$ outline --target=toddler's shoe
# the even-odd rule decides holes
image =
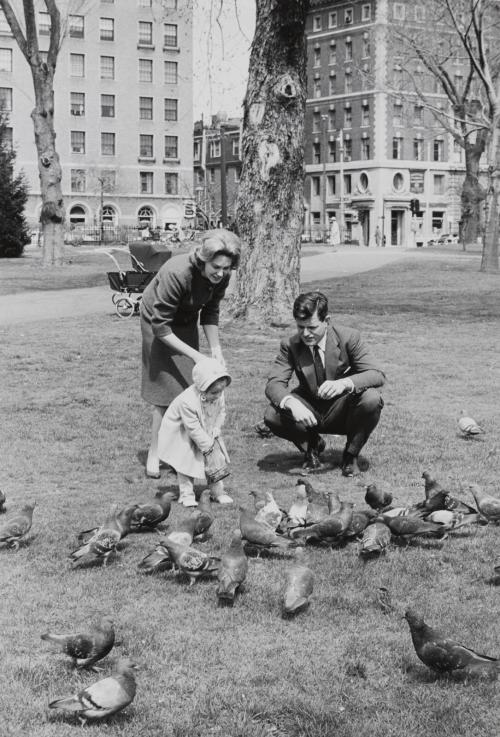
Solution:
[[[227,494],[223,493],[218,496],[213,498],[213,502],[223,505],[233,504],[233,499]]]
[[[198,506],[198,503],[194,495],[190,496],[187,496],[179,497],[178,502],[185,507],[194,507]]]

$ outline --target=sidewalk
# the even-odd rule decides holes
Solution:
[[[34,292],[28,292],[0,297],[0,328],[23,323],[97,314],[116,315],[115,308],[111,299],[112,293],[108,285],[96,287]],[[435,258],[442,259],[448,256],[441,253],[434,253],[426,249],[339,247],[334,250],[329,246],[319,246],[303,247],[301,267],[301,284],[350,275],[382,267],[392,263],[410,258]],[[449,254],[449,258],[456,258],[456,254]],[[470,254],[470,258],[475,258],[475,254]]]

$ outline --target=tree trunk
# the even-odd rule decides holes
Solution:
[[[244,103],[243,142],[243,163],[236,215],[238,231],[245,244],[232,301],[233,315],[251,320],[263,320],[273,325],[286,325],[292,321],[291,308],[300,288],[300,239],[303,221],[304,149],[304,122],[306,91],[306,53],[305,22],[310,0],[257,0],[256,29],[251,51],[248,86]]]
[[[43,236],[42,266],[62,265],[64,255],[64,207],[61,184],[62,172],[59,158],[55,146],[53,74],[43,61],[39,66],[32,63],[31,67],[35,93],[35,107],[31,114],[34,123],[35,143],[37,150],[42,202],[41,221]]]
[[[499,216],[500,165],[500,113],[493,115],[491,137],[488,152],[488,167],[490,183],[486,197],[485,229],[484,233],[482,257],[480,271],[494,273],[499,271],[499,257],[498,248],[499,226],[498,220]]]
[[[485,149],[485,141],[483,136],[478,133],[476,142],[470,142],[465,137],[465,164],[466,172],[461,195],[461,206],[463,223],[461,237],[464,248],[468,245],[476,244],[481,231],[481,217],[482,203],[486,196],[486,192],[479,182],[479,173],[480,159]]]

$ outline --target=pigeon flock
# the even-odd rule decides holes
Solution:
[[[365,487],[365,508],[355,510],[352,502],[339,499],[337,492],[318,492],[310,482],[302,478],[297,481],[289,510],[281,509],[271,491],[250,492],[251,502],[239,508],[239,527],[232,531],[230,543],[219,558],[196,546],[210,539],[214,520],[208,489],[202,492],[198,506],[175,522],[172,527],[167,523],[175,496],[171,491],[158,491],[151,502],[128,505],[120,509],[115,505],[99,526],[77,533],[79,546],[68,555],[72,569],[108,564],[119,552],[123,539],[129,535],[154,532],[165,533],[137,565],[138,573],[180,575],[192,586],[201,578],[212,578],[215,584],[214,603],[220,607],[234,607],[247,577],[250,557],[284,555],[291,560],[284,577],[281,599],[282,619],[292,619],[309,608],[313,600],[315,574],[305,561],[307,546],[331,549],[355,544],[362,562],[374,561],[393,545],[409,545],[414,539],[431,538],[443,544],[457,530],[466,526],[500,524],[500,499],[486,493],[475,483],[468,487],[475,504],[464,502],[447,489],[427,471],[423,471],[424,499],[409,506],[396,506],[391,494],[372,483]],[[404,614],[418,658],[434,672],[466,676],[482,675],[495,680],[500,670],[500,659],[474,651],[428,625],[419,613],[410,608]],[[89,720],[104,719],[122,710],[132,702],[136,694],[135,664],[130,658],[119,658],[112,673],[75,693],[49,701],[48,708],[76,715],[82,724]],[[40,638],[70,658],[74,669],[102,670],[97,664],[111,652],[116,643],[113,617],[104,615],[84,632],[46,632]],[[30,503],[6,517],[0,525],[0,546],[15,551],[29,540],[35,503]],[[387,588],[381,586],[375,596],[383,614],[393,614],[397,609]],[[464,416],[459,419],[459,429],[468,438],[483,432],[474,420]],[[497,565],[491,583],[500,584],[500,569]],[[5,512],[6,496],[0,491],[0,513]]]

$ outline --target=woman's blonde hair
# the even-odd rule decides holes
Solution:
[[[238,236],[234,233],[226,229],[212,229],[202,233],[200,237],[201,243],[196,246],[193,251],[194,257],[199,267],[202,267],[205,263],[213,261],[219,255],[224,255],[231,259],[231,267],[233,270],[238,268],[240,259],[241,249],[241,242]]]

